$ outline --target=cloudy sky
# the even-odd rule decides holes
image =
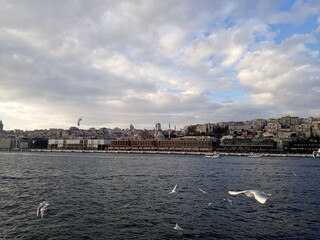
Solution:
[[[32,0],[27,1],[9,0],[0,0],[0,114],[5,130],[16,129],[29,130],[51,128],[67,128],[75,126],[79,117],[83,117],[80,127],[84,129],[92,127],[128,128],[131,123],[137,128],[152,129],[158,121],[165,130],[170,123],[178,128],[191,124],[236,120],[279,117],[288,115],[303,117],[320,117],[320,1],[294,1],[244,0],[238,1],[206,0],[136,0],[132,1],[110,0],[80,0],[76,1]]]

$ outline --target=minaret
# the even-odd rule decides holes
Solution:
[[[0,137],[2,135],[3,131],[3,124],[1,119],[0,121]]]
[[[171,139],[170,136],[171,138],[170,134],[171,135],[170,122],[169,123],[169,139]]]

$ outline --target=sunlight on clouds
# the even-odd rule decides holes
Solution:
[[[268,39],[268,35],[267,28],[264,24],[257,21],[251,20],[229,28],[219,28],[214,31],[207,37],[202,35],[192,41],[188,46],[184,48],[179,60],[183,64],[187,66],[202,69],[203,67],[207,68],[207,71],[211,71],[211,67],[217,68],[216,72],[219,72],[219,68],[223,69],[231,66],[241,59],[246,52],[249,46],[253,44],[253,42],[257,36],[262,39]],[[215,59],[217,63],[213,66],[208,64],[209,59]]]
[[[271,91],[275,91],[280,87],[286,87],[290,86],[289,83],[295,80],[295,71],[298,69],[302,70],[302,69],[306,70],[305,66],[309,66],[305,58],[301,58],[301,53],[307,52],[309,51],[304,44],[306,40],[309,41],[313,39],[308,36],[301,36],[295,35],[278,46],[274,46],[253,52],[248,53],[239,63],[237,66],[238,72],[238,78],[240,82],[250,88],[259,91],[263,91],[267,90]],[[306,73],[304,78],[308,79],[309,77],[306,71],[302,71]],[[295,90],[299,92],[299,89]]]
[[[274,96],[270,93],[260,93],[258,94],[252,94],[251,97],[252,101],[254,105],[270,106],[274,105]]]
[[[120,100],[110,99],[112,100],[108,100],[105,102],[107,107],[117,108],[121,108],[125,106],[125,103],[119,99]]]
[[[137,71],[136,67],[135,66],[127,57],[122,54],[118,53],[112,53],[108,56],[102,56],[98,58],[93,59],[92,65],[93,67],[103,71],[112,73],[113,75],[127,77],[125,78],[133,79],[137,77],[136,73]]]
[[[50,50],[50,40],[43,37],[42,37],[40,33],[30,31],[23,29],[25,30],[21,30],[15,29],[5,28],[4,31],[5,32],[14,39],[20,41],[24,43],[24,44],[27,43],[32,46],[38,48],[45,50]]]
[[[178,28],[170,27],[166,27],[160,31],[159,36],[160,34],[158,46],[158,51],[164,55],[169,57],[173,57],[177,55],[179,51],[180,45],[181,47],[181,42],[184,38],[185,36],[185,32]]]
[[[244,52],[244,48],[239,46],[231,46],[229,50],[226,59],[222,62],[222,66],[227,67],[231,66],[232,65],[241,57]]]
[[[32,105],[22,104],[19,102],[12,102],[8,103],[0,103],[0,107],[1,111],[6,113],[6,115],[11,116],[18,121],[23,121],[27,129],[35,129],[48,128],[48,126],[55,127],[68,127],[70,122],[66,115],[62,113],[56,112],[53,114],[50,108],[42,108],[37,105]],[[12,127],[10,129],[14,129],[10,122],[6,124]]]
[[[282,82],[287,79],[288,75],[287,67],[292,64],[289,57],[279,52],[272,50],[264,49],[264,50],[251,53],[247,54],[237,67],[239,71],[238,76],[239,82],[245,85],[251,89],[259,90],[263,91],[267,89],[271,91],[276,89],[281,86]]]
[[[27,122],[23,127],[71,126],[79,115],[92,115],[92,123],[125,123],[125,119],[141,125],[156,121],[167,121],[169,116],[184,125],[188,121],[210,121],[237,118],[244,113],[248,116],[268,115],[271,111],[304,113],[308,112],[319,113],[319,63],[320,1],[286,1],[282,2],[266,1],[249,1],[247,5],[237,1],[225,3],[218,1],[178,1],[174,3],[167,0],[159,1],[135,2],[124,0],[93,3],[84,1],[48,2],[20,2],[0,3],[0,58],[0,113]]]
[[[30,58],[30,57],[19,55],[21,54],[13,54],[13,56],[12,56],[14,59],[23,63],[32,64],[34,62],[33,59]]]

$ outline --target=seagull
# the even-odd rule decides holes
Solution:
[[[227,201],[230,205],[234,205],[232,203],[232,200],[228,199],[223,198],[225,199],[222,200]]]
[[[209,208],[212,204],[212,202],[209,202],[208,205]]]
[[[177,222],[174,228],[176,230],[183,230],[178,224]]]
[[[201,189],[200,187],[199,189],[200,191],[205,194],[208,193],[206,191]]]
[[[176,191],[177,183],[172,190],[170,190],[172,191],[167,194],[170,194],[177,192]]]
[[[126,208],[132,204],[130,203],[127,204],[122,207]]]
[[[263,204],[267,201],[268,197],[267,194],[261,191],[257,190],[246,190],[242,191],[229,191],[228,193],[231,195],[235,195],[242,194],[244,193],[247,197],[256,199],[259,203]]]
[[[46,201],[44,201],[40,203],[37,209],[37,215],[39,218],[39,214],[40,215],[42,219],[44,215],[44,211],[45,211],[47,206],[49,206],[49,203]]]
[[[81,122],[83,117],[80,117],[77,121],[77,126],[80,126],[80,122]]]

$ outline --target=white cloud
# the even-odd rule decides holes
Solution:
[[[285,15],[296,16],[299,23],[310,19],[309,15],[319,20],[318,3],[299,1],[286,12],[279,12],[279,3],[272,1],[223,2],[219,1],[176,1],[173,6],[171,1],[97,1],[83,2],[68,1],[61,3],[32,1],[24,2],[4,1],[0,3],[0,114],[8,128],[70,127],[79,116],[84,116],[83,127],[108,127],[115,126],[126,127],[130,124],[152,128],[155,122],[167,122],[171,118],[179,126],[219,120],[231,120],[243,115],[268,117],[275,109],[279,112],[286,110],[303,114],[309,113],[320,114],[315,102],[319,102],[318,92],[319,72],[319,57],[318,48],[309,46],[319,43],[314,33],[299,34],[293,31],[289,37],[276,42],[277,30],[268,23],[291,22]],[[299,103],[293,104],[294,99],[300,99]],[[291,24],[293,30],[297,25]]]
[[[270,17],[269,22],[272,23],[291,23],[300,24],[307,20],[309,18],[318,15],[320,10],[320,5],[319,1],[307,1],[297,0],[299,1],[295,1],[291,8],[287,11],[284,11],[276,13],[272,16]]]
[[[317,33],[320,33],[320,17],[318,17],[317,22],[318,26],[316,30]]]
[[[278,46],[273,46],[268,49],[263,49],[247,54],[237,67],[239,72],[238,77],[241,84],[251,91],[251,98],[254,104],[270,106],[274,106],[275,111],[279,111],[283,112],[290,111],[304,114],[308,114],[316,112],[317,107],[315,103],[319,101],[319,97],[316,93],[316,87],[319,82],[319,72],[317,65],[318,60],[311,59],[307,57],[310,50],[304,45],[310,41],[309,36],[294,36]]]

